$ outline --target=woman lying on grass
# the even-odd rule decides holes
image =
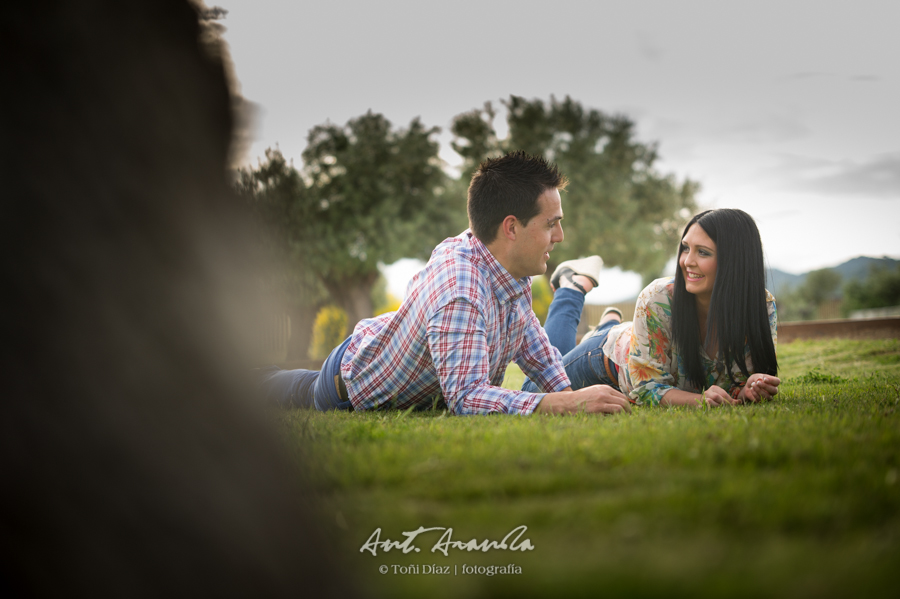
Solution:
[[[699,213],[686,225],[678,253],[678,268],[674,277],[661,278],[648,285],[637,298],[634,322],[621,322],[621,313],[613,307],[605,312],[599,325],[575,347],[575,336],[586,293],[596,286],[602,260],[597,256],[561,263],[550,277],[555,292],[544,327],[551,342],[563,355],[563,362],[574,389],[596,384],[607,384],[629,395],[631,402],[647,405],[698,405],[704,399],[709,407],[771,399],[778,391],[776,344],[776,310],[773,296],[765,289],[765,274],[761,241],[754,220],[741,210],[723,209]],[[522,390],[536,391],[533,382],[526,380]]]

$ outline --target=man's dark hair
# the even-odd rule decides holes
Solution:
[[[548,189],[564,189],[568,182],[566,178],[560,174],[556,165],[548,162],[543,157],[529,155],[522,151],[515,151],[500,157],[488,159],[482,162],[472,178],[468,191],[468,201],[467,205],[470,227],[476,237],[486,244],[494,241],[499,226],[507,216],[514,215],[524,226],[539,213],[538,198]]]

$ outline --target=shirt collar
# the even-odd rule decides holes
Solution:
[[[526,288],[530,288],[531,282],[531,277],[525,277],[517,280],[502,266],[488,249],[471,231],[467,230],[466,235],[474,252],[485,266],[493,287],[495,295],[501,303],[507,303],[515,300],[525,293]]]

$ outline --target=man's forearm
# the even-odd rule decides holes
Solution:
[[[521,391],[517,391],[489,385],[485,385],[474,389],[458,391],[448,387],[443,390],[445,400],[452,413],[459,415],[471,415],[497,413],[520,414],[529,414],[533,412],[535,403],[541,399],[538,394]]]
[[[575,406],[570,406],[575,400],[570,386],[558,392],[546,393],[535,409],[533,413],[544,413],[553,414],[568,413],[566,409]]]

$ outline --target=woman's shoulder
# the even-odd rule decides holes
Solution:
[[[664,298],[667,302],[674,296],[674,277],[670,276],[657,279],[652,282],[643,289],[638,298],[638,302],[650,303],[659,301]]]
[[[766,290],[766,300],[767,304],[774,304],[775,302],[775,298],[771,292],[767,289]]]
[[[649,318],[662,322],[666,322],[671,319],[671,306],[674,293],[674,277],[664,277],[651,282],[640,294],[635,305],[635,321],[642,321]]]

